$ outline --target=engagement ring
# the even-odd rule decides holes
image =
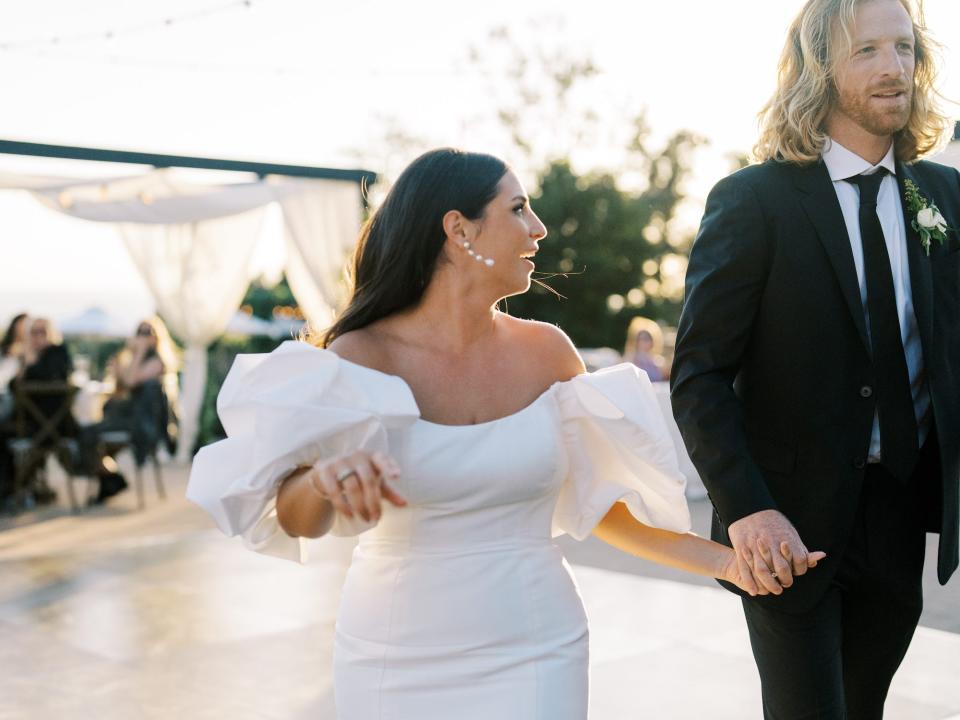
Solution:
[[[350,477],[357,475],[356,470],[349,469],[339,473],[336,477],[336,481],[339,486]]]

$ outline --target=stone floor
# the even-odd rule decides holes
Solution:
[[[186,470],[168,467],[165,471],[170,498],[159,503],[148,487],[148,509],[137,513],[132,497],[118,497],[112,506],[73,517],[57,507],[0,524],[0,720],[254,719],[334,719],[330,676],[330,645],[338,591],[353,542],[330,537],[315,545],[312,563],[304,566],[255,555],[211,529],[205,516],[182,498]],[[570,553],[592,624],[592,720],[713,718],[741,720],[757,719],[759,686],[736,598],[712,586],[693,584],[598,567],[611,564],[589,553],[579,559]],[[960,720],[960,634],[921,626],[892,690],[887,716],[890,720]]]

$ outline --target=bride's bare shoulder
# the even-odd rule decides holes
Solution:
[[[343,359],[353,363],[380,370],[386,355],[382,338],[378,337],[377,329],[369,326],[347,332],[335,338],[327,348]]]
[[[501,315],[505,326],[511,335],[511,342],[515,342],[525,357],[545,368],[554,380],[565,380],[585,372],[585,366],[573,342],[562,329],[549,323],[512,317],[508,315]]]

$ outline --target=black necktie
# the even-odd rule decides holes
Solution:
[[[907,365],[902,341],[891,267],[881,224],[877,214],[877,195],[887,170],[881,169],[874,174],[853,176],[846,181],[858,186],[860,195],[859,222],[861,230],[870,332],[876,381],[877,408],[879,417],[882,465],[900,480],[908,480],[916,463],[918,452],[918,433]]]

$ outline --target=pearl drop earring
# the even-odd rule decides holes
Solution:
[[[491,258],[485,258],[481,255],[473,250],[469,241],[464,241],[463,246],[466,250],[467,254],[475,259],[479,262],[481,262],[487,267],[492,267],[496,262]]]

